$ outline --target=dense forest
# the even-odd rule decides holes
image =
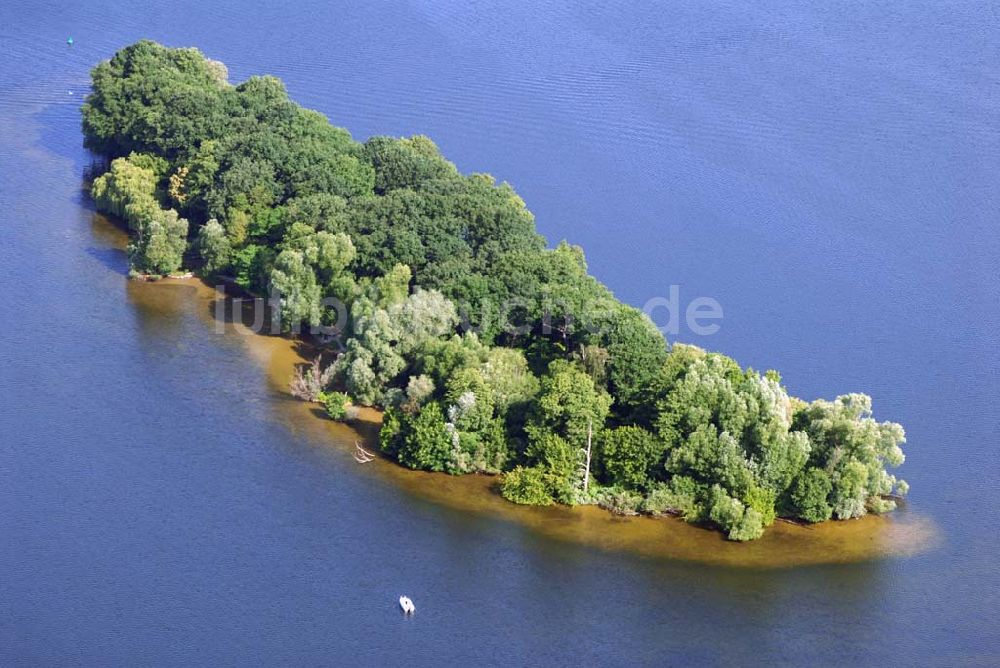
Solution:
[[[93,181],[92,194],[98,208],[121,219],[130,228],[129,261],[136,274],[161,275],[184,269],[233,281],[255,295],[277,295],[283,328],[313,334],[326,345],[325,361],[299,371],[291,389],[299,397],[324,404],[331,419],[350,420],[356,404],[384,408],[380,450],[403,466],[432,471],[499,474],[504,497],[519,504],[598,504],[618,513],[670,514],[718,527],[732,540],[754,540],[779,516],[814,522],[890,511],[908,486],[885,470],[903,463],[904,431],[898,424],[873,420],[870,397],[856,393],[810,403],[789,396],[777,372],[745,369],[726,356],[679,343],[669,344],[643,312],[620,302],[588,272],[582,249],[563,242],[552,248],[536,230],[532,215],[511,187],[485,174],[462,175],[427,137],[373,137],[361,143],[323,117],[292,102],[278,78],[257,76],[231,86],[225,66],[192,49],[173,49],[141,40],[92,70],[93,89],[82,109],[86,147],[106,158],[107,171]]]

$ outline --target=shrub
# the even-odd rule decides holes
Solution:
[[[642,510],[652,514],[675,514],[690,522],[702,521],[707,518],[707,512],[702,500],[704,493],[703,486],[692,479],[684,476],[674,476],[669,483],[661,483],[655,486],[643,501]]]
[[[872,512],[879,514],[890,512],[896,508],[896,502],[891,499],[886,499],[879,497],[871,497],[868,502],[868,509]]]
[[[324,402],[327,414],[332,420],[343,421],[347,415],[347,408],[352,404],[349,396],[341,392],[330,392],[325,395]]]
[[[543,506],[552,505],[554,501],[548,485],[544,471],[537,467],[531,467],[527,468],[519,466],[502,476],[501,491],[504,498],[515,503],[527,505],[539,505]]]
[[[762,516],[756,509],[747,507],[739,521],[729,531],[727,536],[730,540],[739,541],[745,541],[754,540],[762,536],[764,532],[764,525]]]
[[[643,501],[643,497],[638,493],[618,487],[600,489],[596,495],[597,504],[601,507],[619,515],[624,515],[629,516],[638,514],[638,511]]]

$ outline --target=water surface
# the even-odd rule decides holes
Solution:
[[[0,339],[0,660],[4,665],[237,663],[434,662],[640,663],[993,664],[999,663],[996,433],[1000,424],[999,269],[998,20],[988,3],[557,3],[303,3],[264,10],[240,2],[140,5],[116,0],[51,7],[13,1],[0,7],[0,271],[5,320]],[[322,111],[356,135],[428,133],[464,171],[489,171],[517,186],[547,236],[584,245],[593,272],[637,306],[679,284],[683,299],[710,295],[725,307],[723,327],[714,337],[678,336],[762,368],[779,368],[791,392],[808,399],[859,390],[873,394],[877,415],[906,425],[908,461],[900,472],[914,488],[905,515],[924,517],[940,530],[935,548],[919,554],[781,569],[704,564],[608,545],[606,535],[572,536],[575,516],[553,514],[534,521],[456,505],[388,473],[360,471],[334,433],[276,390],[270,367],[241,336],[216,337],[192,287],[143,286],[127,282],[120,237],[94,214],[80,183],[90,158],[81,148],[78,113],[91,64],[140,37],[200,48],[228,64],[234,81],[262,71],[283,77],[294,99]],[[416,600],[418,615],[402,620],[392,602],[402,592]]]

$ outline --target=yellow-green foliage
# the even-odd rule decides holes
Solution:
[[[134,270],[145,273],[164,274],[180,268],[187,242],[188,222],[179,216],[174,209],[161,209],[156,197],[157,181],[157,159],[139,154],[133,154],[126,158],[117,158],[112,162],[110,171],[94,180],[91,193],[98,209],[123,219],[133,234],[129,247],[130,264]]]

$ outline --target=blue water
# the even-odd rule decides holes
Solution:
[[[266,10],[244,2],[138,4],[119,0],[48,6],[18,1],[0,4],[0,275],[4,312],[0,343],[0,661],[6,665],[263,664],[422,663],[732,663],[997,665],[1000,661],[996,434],[1000,431],[1000,234],[1000,17],[992,3],[673,2],[669,3],[302,2]],[[679,285],[682,303],[711,296],[725,309],[719,333],[701,337],[682,327],[676,338],[726,352],[754,368],[780,368],[791,392],[808,399],[859,390],[873,395],[877,416],[906,425],[910,508],[932,517],[944,533],[943,546],[919,557],[779,572],[749,572],[601,553],[537,536],[524,528],[435,506],[364,476],[268,415],[274,397],[237,344],[211,340],[196,317],[168,317],[137,299],[123,277],[124,259],[96,223],[80,184],[86,165],[77,113],[92,64],[143,36],[175,46],[195,45],[228,65],[232,81],[262,72],[278,75],[298,102],[320,110],[355,135],[428,133],[463,171],[488,171],[516,186],[550,240],[566,239],[587,249],[590,269],[623,299],[639,306]],[[404,582],[422,609],[407,623],[388,605]]]

